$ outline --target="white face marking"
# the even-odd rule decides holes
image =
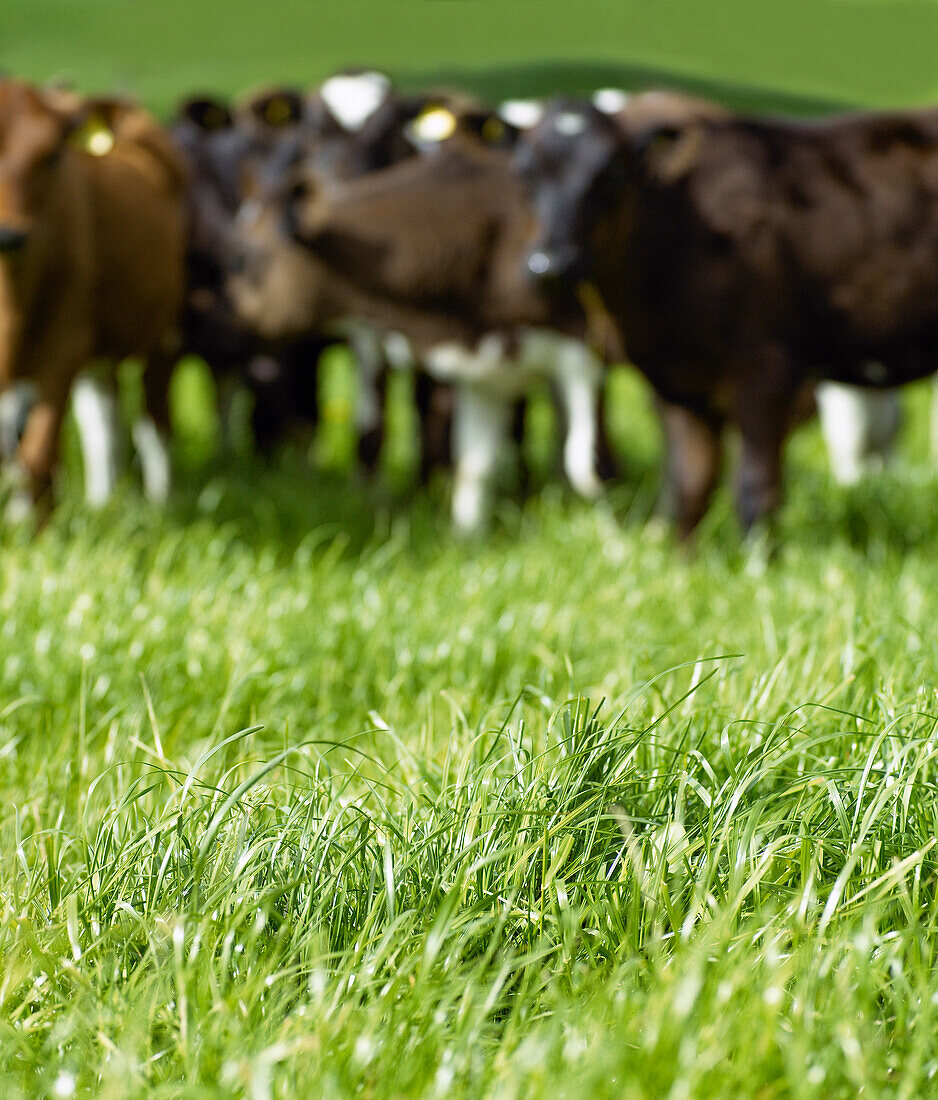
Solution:
[[[517,129],[523,130],[535,127],[542,120],[544,113],[544,106],[542,102],[531,99],[518,99],[504,101],[498,108],[497,113],[502,120]]]
[[[573,111],[566,111],[558,114],[553,122],[554,129],[563,136],[572,137],[582,134],[587,129],[587,120],[583,114]]]
[[[343,128],[351,132],[357,132],[386,100],[391,90],[391,82],[387,76],[374,70],[357,75],[338,75],[325,80],[320,89],[320,95],[331,113]]]
[[[593,105],[603,113],[613,115],[623,110],[631,97],[624,90],[616,88],[605,88],[596,91],[592,98]]]

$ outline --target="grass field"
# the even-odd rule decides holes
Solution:
[[[901,453],[893,469],[848,492],[830,484],[816,428],[803,429],[790,445],[790,495],[781,522],[782,554],[770,564],[741,548],[725,491],[707,521],[698,556],[688,561],[652,515],[661,446],[640,380],[623,370],[613,375],[612,428],[624,465],[623,482],[596,508],[570,500],[544,469],[549,420],[542,404],[532,413],[530,454],[545,484],[522,505],[504,496],[489,540],[464,546],[448,530],[446,480],[414,494],[406,483],[413,457],[400,381],[383,484],[370,487],[348,476],[346,364],[335,358],[326,371],[326,421],[312,451],[288,450],[270,467],[216,456],[206,377],[192,364],[176,384],[178,492],[163,514],[146,507],[132,476],[103,515],[84,509],[74,453],[61,476],[59,511],[34,543],[9,530],[0,541],[0,1097],[346,1097],[875,1098],[935,1096],[938,1067],[938,473],[926,453],[928,387],[911,389]],[[0,0],[0,63],[43,77],[65,68],[95,87],[122,78],[161,108],[191,85],[231,86],[276,75],[313,76],[353,47],[334,15],[313,47],[273,24],[289,11],[302,21],[314,7],[269,0],[221,20],[211,49],[214,4],[123,4],[113,0]],[[876,69],[870,4],[829,4],[835,22],[850,7],[860,29],[853,63],[837,53],[825,74],[808,22],[800,24],[810,80],[785,65],[785,45],[726,56],[699,43],[693,66],[691,5],[673,3],[674,40],[653,36],[657,11],[616,63],[665,65],[788,93],[875,102],[927,98],[922,31],[934,7],[891,2],[910,51]],[[459,62],[477,75],[520,58],[596,58],[603,36],[589,25],[567,51],[545,37],[488,53],[479,34],[421,54],[413,41],[418,15],[451,32],[487,5],[399,2],[397,22],[372,2],[344,5],[369,27],[371,54],[414,74]],[[504,19],[529,20],[552,4],[523,0]],[[756,25],[740,8],[741,37]]]
[[[625,480],[599,508],[572,502],[552,483],[521,507],[506,501],[490,541],[466,547],[447,532],[444,482],[415,497],[354,484],[336,467],[346,449],[341,392],[333,378],[315,470],[295,451],[270,468],[209,458],[202,378],[192,367],[180,380],[182,485],[167,514],[150,511],[131,481],[102,517],[81,506],[75,462],[66,469],[61,510],[34,545],[7,534],[0,591],[0,783],[5,807],[0,828],[0,1096],[28,1096],[717,1096],[927,1096],[938,1064],[936,717],[938,480],[925,455],[926,392],[915,391],[899,464],[850,493],[830,485],[815,428],[795,438],[782,556],[766,568],[739,548],[727,495],[719,500],[696,560],[688,562],[649,516],[659,444],[639,380],[620,372],[613,381]],[[408,452],[398,437],[394,480]]]

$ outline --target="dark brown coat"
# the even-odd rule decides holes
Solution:
[[[568,276],[591,279],[617,325],[627,351],[664,400],[680,526],[688,535],[705,511],[719,470],[721,429],[727,421],[737,424],[744,439],[737,505],[745,528],[772,511],[780,497],[780,456],[805,380],[821,377],[861,385],[896,385],[932,372],[938,364],[938,112],[851,116],[806,124],[701,113],[656,120],[652,111],[612,121],[580,102],[558,101],[519,150],[516,163],[540,216],[530,253],[536,274],[560,287]]]

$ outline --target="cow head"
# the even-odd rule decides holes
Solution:
[[[240,324],[267,341],[286,341],[305,335],[316,327],[319,319],[322,282],[317,264],[311,253],[296,242],[287,230],[295,194],[301,184],[293,182],[292,173],[277,190],[246,199],[239,210],[234,227],[234,246],[228,265],[226,292],[232,302]]]
[[[12,78],[0,79],[0,256],[7,257],[16,254],[25,248],[34,230],[52,188],[63,154],[68,147],[70,137],[77,132],[87,117],[80,100],[70,94],[41,89]],[[109,147],[89,150],[108,152]]]
[[[593,271],[595,246],[612,219],[625,216],[618,229],[629,231],[631,188],[650,182],[654,187],[679,186],[701,160],[709,127],[721,125],[728,112],[714,103],[673,92],[653,91],[630,95],[618,89],[602,89],[589,101],[559,99],[547,104],[540,113],[526,106],[528,123],[516,147],[513,166],[526,185],[536,216],[537,230],[526,259],[527,275],[541,283],[576,281]]]
[[[304,96],[301,91],[288,87],[276,87],[254,92],[238,105],[237,116],[239,122],[254,133],[259,143],[265,145],[302,122],[305,111]]]
[[[405,128],[417,109],[410,100],[394,88],[389,77],[375,70],[349,70],[332,75],[308,98],[303,130],[310,162],[324,179],[342,181],[357,178],[369,172],[387,167],[415,154],[405,135]]]
[[[590,266],[590,243],[596,224],[613,208],[627,180],[627,161],[623,133],[611,117],[588,101],[561,99],[547,103],[540,119],[519,139],[512,166],[525,184],[534,209],[537,229],[525,259],[527,275],[541,283],[573,281],[586,275]]]
[[[187,156],[191,170],[191,186],[198,202],[217,210],[219,216],[233,215],[240,203],[239,182],[245,160],[252,148],[253,137],[235,124],[234,110],[225,101],[209,96],[198,96],[181,103],[171,130],[173,138]]]

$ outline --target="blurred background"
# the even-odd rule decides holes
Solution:
[[[809,111],[839,104],[874,106],[921,104],[938,99],[938,2],[927,0],[466,0],[0,0],[0,67],[37,79],[64,78],[83,88],[129,91],[164,114],[178,95],[196,88],[230,93],[266,81],[314,83],[338,67],[353,64],[379,65],[405,85],[420,85],[444,78],[489,96],[539,95],[556,90],[586,91],[603,84],[634,86],[664,82],[714,94],[738,104]]]
[[[588,93],[600,86],[683,88],[750,110],[809,115],[849,107],[910,106],[938,102],[938,0],[340,0],[0,0],[0,68],[40,81],[62,80],[82,90],[131,93],[167,119],[182,96],[202,92],[229,95],[270,83],[313,86],[340,67],[359,65],[384,69],[406,90],[448,83],[491,100],[559,92]],[[655,486],[662,452],[658,426],[647,407],[644,384],[633,372],[619,368],[610,374],[609,430],[627,475]],[[177,372],[174,387],[175,456],[183,469],[198,467],[217,453],[219,432],[210,377],[199,362],[186,361]],[[347,468],[353,455],[351,363],[343,350],[333,350],[321,365],[322,418],[313,451],[318,466]],[[408,382],[401,376],[391,379],[384,467],[394,483],[406,485],[417,463]],[[529,466],[548,477],[557,431],[549,401],[545,397],[530,404],[525,445]],[[901,455],[922,461],[928,455],[926,383],[908,388]],[[825,465],[819,433],[812,424],[792,441],[796,460]],[[123,399],[133,404],[140,399],[132,368],[124,368]]]

